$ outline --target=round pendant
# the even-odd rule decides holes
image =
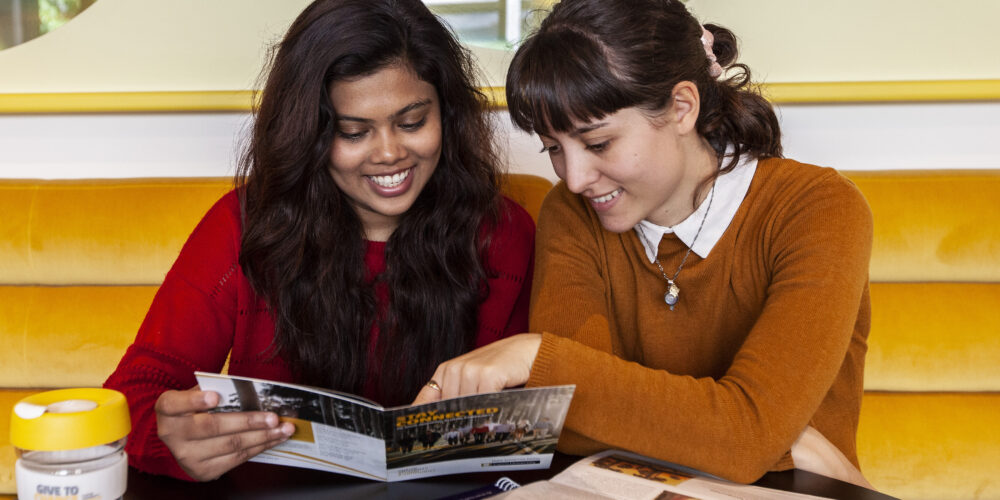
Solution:
[[[664,296],[664,302],[668,305],[672,311],[674,307],[678,300],[679,292],[679,287],[671,281],[667,283],[669,284],[668,289]]]

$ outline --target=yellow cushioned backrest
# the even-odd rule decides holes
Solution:
[[[902,499],[964,500],[1000,498],[997,473],[1000,460],[1000,393],[893,393],[871,392],[865,394],[861,410],[857,442],[861,470],[880,491]]]
[[[866,363],[865,386],[867,390],[920,391],[1000,391],[1000,309],[1000,171],[919,170],[915,171],[846,172],[862,191],[873,210],[874,236],[871,270],[872,326]]]
[[[16,492],[14,477],[14,464],[16,460],[16,451],[10,443],[10,427],[11,411],[16,402],[42,390],[1,390],[0,396],[0,416],[0,494],[8,493],[12,494]]]
[[[0,267],[0,285],[80,285],[85,284],[158,285],[193,228],[212,204],[233,186],[229,178],[180,178],[160,179],[26,181],[0,180]],[[524,174],[509,174],[504,179],[502,190],[536,217],[543,197],[553,185],[545,178]]]
[[[872,321],[865,372],[865,388],[869,390],[894,391],[1000,391],[1000,283],[871,283]]]
[[[998,498],[997,465],[1000,459],[1000,319],[1000,170],[971,171],[846,172],[867,198],[874,215],[874,238],[871,273],[872,324],[866,361],[864,397],[857,439],[860,466],[873,485],[882,491],[901,498],[942,499]]]
[[[7,181],[0,182],[0,211],[4,216],[0,221],[0,284],[78,285],[83,284],[155,285],[160,283],[192,229],[212,204],[232,187],[232,179],[141,179],[109,180]]]
[[[132,341],[156,291],[157,286],[0,286],[0,387],[36,388],[85,387],[100,386],[113,370],[127,347]]]
[[[871,269],[871,281],[911,281],[1000,282],[1000,174],[996,171],[942,171],[845,172],[867,198],[874,214],[874,242]]]
[[[525,208],[533,218],[537,221],[538,216],[542,202],[545,196],[553,187],[553,183],[546,179],[538,176],[527,174],[507,174],[501,184],[501,188],[505,195]]]

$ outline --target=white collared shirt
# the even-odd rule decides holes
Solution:
[[[745,155],[734,169],[717,177],[713,188],[714,194],[710,194],[688,218],[671,227],[664,227],[642,219],[634,228],[645,250],[650,263],[654,263],[658,253],[658,246],[664,234],[675,233],[679,239],[701,258],[706,258],[729,226],[745,197],[757,167],[757,159]],[[711,200],[711,210],[705,214]]]

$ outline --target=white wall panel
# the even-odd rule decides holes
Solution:
[[[853,170],[958,168],[967,169],[1000,168],[1000,159],[997,155],[995,145],[1000,134],[1000,102],[987,103],[948,103],[782,106],[779,110],[784,136],[785,156],[805,162],[835,167],[842,170]]]
[[[0,115],[0,178],[88,178],[198,176],[232,176],[238,155],[238,142],[249,116],[237,113],[193,113],[187,114],[55,115]],[[994,146],[1000,133],[1000,102],[984,103],[876,104],[846,105],[791,105],[778,108],[785,135],[785,155],[798,160],[848,170],[926,168],[1000,168]],[[555,179],[545,155],[539,154],[540,141],[513,129],[505,113],[495,113],[511,171],[531,173]]]
[[[100,178],[198,176],[227,176],[233,174],[238,150],[238,139],[248,119],[248,115],[235,113],[193,113],[186,114],[0,115],[0,177],[15,178]]]

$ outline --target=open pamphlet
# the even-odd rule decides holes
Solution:
[[[726,481],[688,468],[619,450],[608,450],[585,458],[575,463],[549,480],[531,483],[496,497],[508,500],[550,500],[554,498],[572,498],[582,500],[626,499],[631,500],[686,500],[690,499],[709,500],[792,500],[819,499],[820,497]]]
[[[256,456],[251,461],[316,469],[384,481],[395,481],[458,473],[549,468],[575,387],[571,385],[512,390],[468,396],[419,405],[385,408],[363,397],[313,387],[212,373],[195,372],[201,390],[219,392],[221,404],[213,411],[273,411],[282,419],[296,424],[296,431],[287,441]]]

